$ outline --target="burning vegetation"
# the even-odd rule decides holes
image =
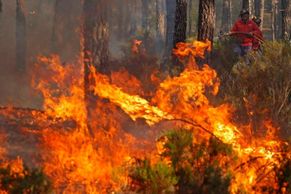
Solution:
[[[288,142],[279,138],[279,128],[271,118],[266,117],[256,125],[258,131],[264,131],[265,135],[257,135],[252,122],[239,122],[236,117],[238,108],[230,103],[218,102],[219,96],[220,79],[215,70],[205,63],[201,65],[196,62],[196,58],[204,59],[204,53],[210,51],[211,42],[195,42],[188,43],[179,43],[173,52],[185,68],[178,76],[162,79],[156,70],[143,79],[151,82],[151,89],[146,91],[142,88],[148,84],[124,69],[105,74],[99,72],[90,65],[89,84],[90,95],[85,95],[84,84],[84,72],[81,59],[79,65],[62,64],[58,56],[40,57],[32,73],[32,86],[41,92],[44,100],[42,111],[29,109],[1,108],[1,118],[10,126],[17,125],[26,136],[37,136],[39,159],[30,163],[43,170],[33,170],[24,166],[21,158],[9,161],[4,145],[1,146],[1,156],[3,161],[0,165],[1,190],[5,193],[49,193],[53,191],[60,193],[166,193],[290,193],[290,187],[290,148]],[[134,55],[145,55],[139,52],[141,41],[134,41],[132,51]],[[251,107],[247,111],[253,116]],[[3,137],[5,143],[5,133]]]

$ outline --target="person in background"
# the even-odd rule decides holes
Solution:
[[[241,56],[245,56],[248,52],[252,50],[253,46],[254,39],[254,35],[260,33],[260,29],[254,21],[250,20],[249,11],[244,9],[240,12],[240,19],[236,21],[231,30],[230,34],[236,38],[238,43],[235,48],[234,52],[238,53]]]
[[[257,51],[261,51],[261,44],[263,41],[263,34],[261,30],[260,30],[254,34],[255,38],[254,36],[253,43],[253,50]],[[253,17],[252,20],[256,23],[259,28],[260,28],[261,23],[261,19],[256,17]]]

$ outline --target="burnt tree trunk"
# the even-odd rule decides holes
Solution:
[[[283,8],[282,13],[282,37],[280,37],[284,40],[289,40],[290,38],[290,33],[291,27],[290,29],[291,21],[291,17],[290,19],[291,13],[291,0],[282,0],[282,10]]]
[[[109,44],[109,31],[108,26],[106,9],[107,9],[107,0],[84,0],[83,11],[84,19],[83,28],[84,46],[83,50],[84,52],[85,72],[87,72],[89,66],[92,65],[99,71],[101,72],[105,71],[108,60],[109,50],[108,52]]]
[[[213,0],[200,0],[199,3],[199,8],[198,27],[198,40],[203,41],[207,40],[213,41],[214,32],[215,22],[215,1]]]
[[[186,40],[187,21],[187,0],[176,0],[176,4],[175,21],[175,28],[174,33],[173,46],[175,47],[178,42],[185,42]]]
[[[25,71],[26,65],[26,23],[26,19],[23,8],[23,4],[21,0],[16,0],[16,67],[18,71]]]
[[[232,4],[231,0],[223,0],[222,16],[221,21],[221,30],[224,32],[228,32],[230,29],[232,25],[231,26],[232,18]]]
[[[90,125],[91,111],[92,102],[95,98],[90,89],[90,82],[89,78],[90,74],[90,67],[94,66],[98,72],[105,72],[105,68],[108,62],[108,58],[109,38],[109,32],[106,12],[108,0],[85,0],[83,6],[83,35],[84,43],[83,47],[84,61],[84,89],[85,99],[87,110],[87,115],[88,121],[87,125],[90,135],[94,136],[94,133]]]

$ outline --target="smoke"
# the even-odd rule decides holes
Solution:
[[[32,89],[30,85],[30,73],[38,55],[43,55],[47,56],[53,54],[59,55],[63,64],[70,63],[79,65],[78,61],[81,52],[82,30],[82,1],[78,0],[61,0],[22,0],[26,23],[26,72],[16,72],[16,0],[4,0],[0,14],[0,82],[0,105],[5,106],[8,104],[24,107],[40,107],[42,102],[41,97],[37,95]],[[165,0],[160,0],[144,3],[149,8],[142,13],[143,7],[141,1],[123,0],[110,0],[110,5],[107,12],[110,38],[109,45],[110,61],[125,59],[130,52],[131,43],[133,39],[143,40],[143,44],[148,53],[153,57],[161,57],[164,49],[166,22]],[[143,23],[147,25],[145,31],[142,26]],[[145,22],[141,21],[148,20]]]

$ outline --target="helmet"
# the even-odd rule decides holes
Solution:
[[[255,16],[252,20],[258,25],[262,24],[261,23],[261,19],[256,17]]]
[[[242,16],[246,14],[249,14],[249,11],[246,9],[244,9],[240,11],[240,16]]]

